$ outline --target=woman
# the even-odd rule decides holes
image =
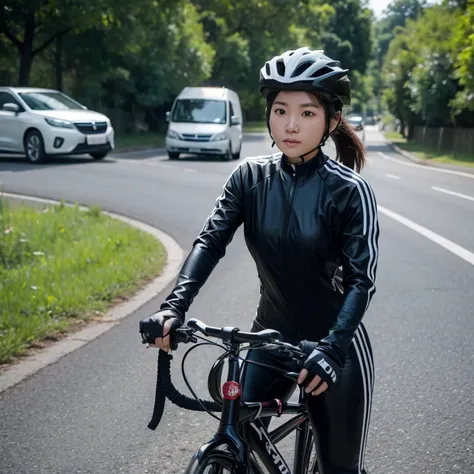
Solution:
[[[373,363],[370,342],[361,320],[374,293],[379,234],[376,203],[371,187],[358,174],[365,162],[363,147],[357,137],[341,116],[342,106],[350,104],[350,85],[346,70],[319,51],[301,48],[273,58],[265,64],[260,73],[260,90],[267,101],[267,122],[270,134],[282,154],[246,160],[231,174],[181,271],[175,287],[158,312],[143,321],[142,331],[154,336],[156,347],[169,351],[169,332],[183,323],[185,314],[196,295],[225,251],[237,228],[243,223],[246,243],[256,263],[261,285],[261,297],[252,330],[271,328],[279,330],[287,341],[297,344],[304,340],[312,341],[310,354],[300,373],[298,383],[306,383],[307,404],[314,430],[321,474],[364,473],[364,454],[370,415],[373,381]],[[294,389],[291,383],[275,376],[275,372],[247,363],[245,372],[243,399],[250,400],[289,397]],[[250,351],[248,359],[282,367],[290,363],[267,351]],[[339,162],[329,159],[320,149],[330,135],[335,141]],[[338,279],[338,269],[342,265],[342,284]]]

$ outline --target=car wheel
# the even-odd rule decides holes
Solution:
[[[101,151],[103,152],[98,152],[90,153],[90,156],[95,160],[101,160],[107,156],[108,152],[109,151]]]
[[[240,159],[241,151],[241,144],[237,152],[233,154],[232,153],[232,158],[233,160],[237,160]]]
[[[175,160],[179,159],[180,154],[178,153],[172,152],[168,152],[168,156],[170,160]]]
[[[231,149],[231,144],[229,144],[229,147],[227,151],[222,155],[221,156],[221,160],[225,161],[229,161],[233,159],[233,155]]]
[[[40,132],[36,130],[31,130],[26,136],[24,140],[24,145],[25,153],[28,159],[31,163],[38,164],[42,163],[46,160],[47,156],[45,152],[44,145],[44,141],[42,136]]]

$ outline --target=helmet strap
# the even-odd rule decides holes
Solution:
[[[318,149],[321,149],[325,144],[330,135],[329,131],[330,125],[331,116],[330,112],[329,107],[326,107],[326,124],[324,133],[322,138],[319,144],[315,147],[306,153],[300,156],[299,159],[300,157],[302,164],[304,161],[304,157]]]

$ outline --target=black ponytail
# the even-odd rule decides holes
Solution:
[[[331,135],[331,137],[335,144],[337,153],[336,160],[341,162],[346,166],[358,172],[360,172],[366,163],[365,151],[362,143],[350,124],[342,117],[338,126]]]

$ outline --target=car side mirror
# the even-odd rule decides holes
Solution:
[[[231,126],[241,125],[242,122],[239,117],[235,116],[232,116],[231,119]]]
[[[166,121],[169,122],[170,120],[170,111],[167,111],[166,114]]]
[[[19,107],[17,104],[13,103],[7,103],[3,105],[3,110],[16,113],[16,114],[19,113],[20,108]]]

